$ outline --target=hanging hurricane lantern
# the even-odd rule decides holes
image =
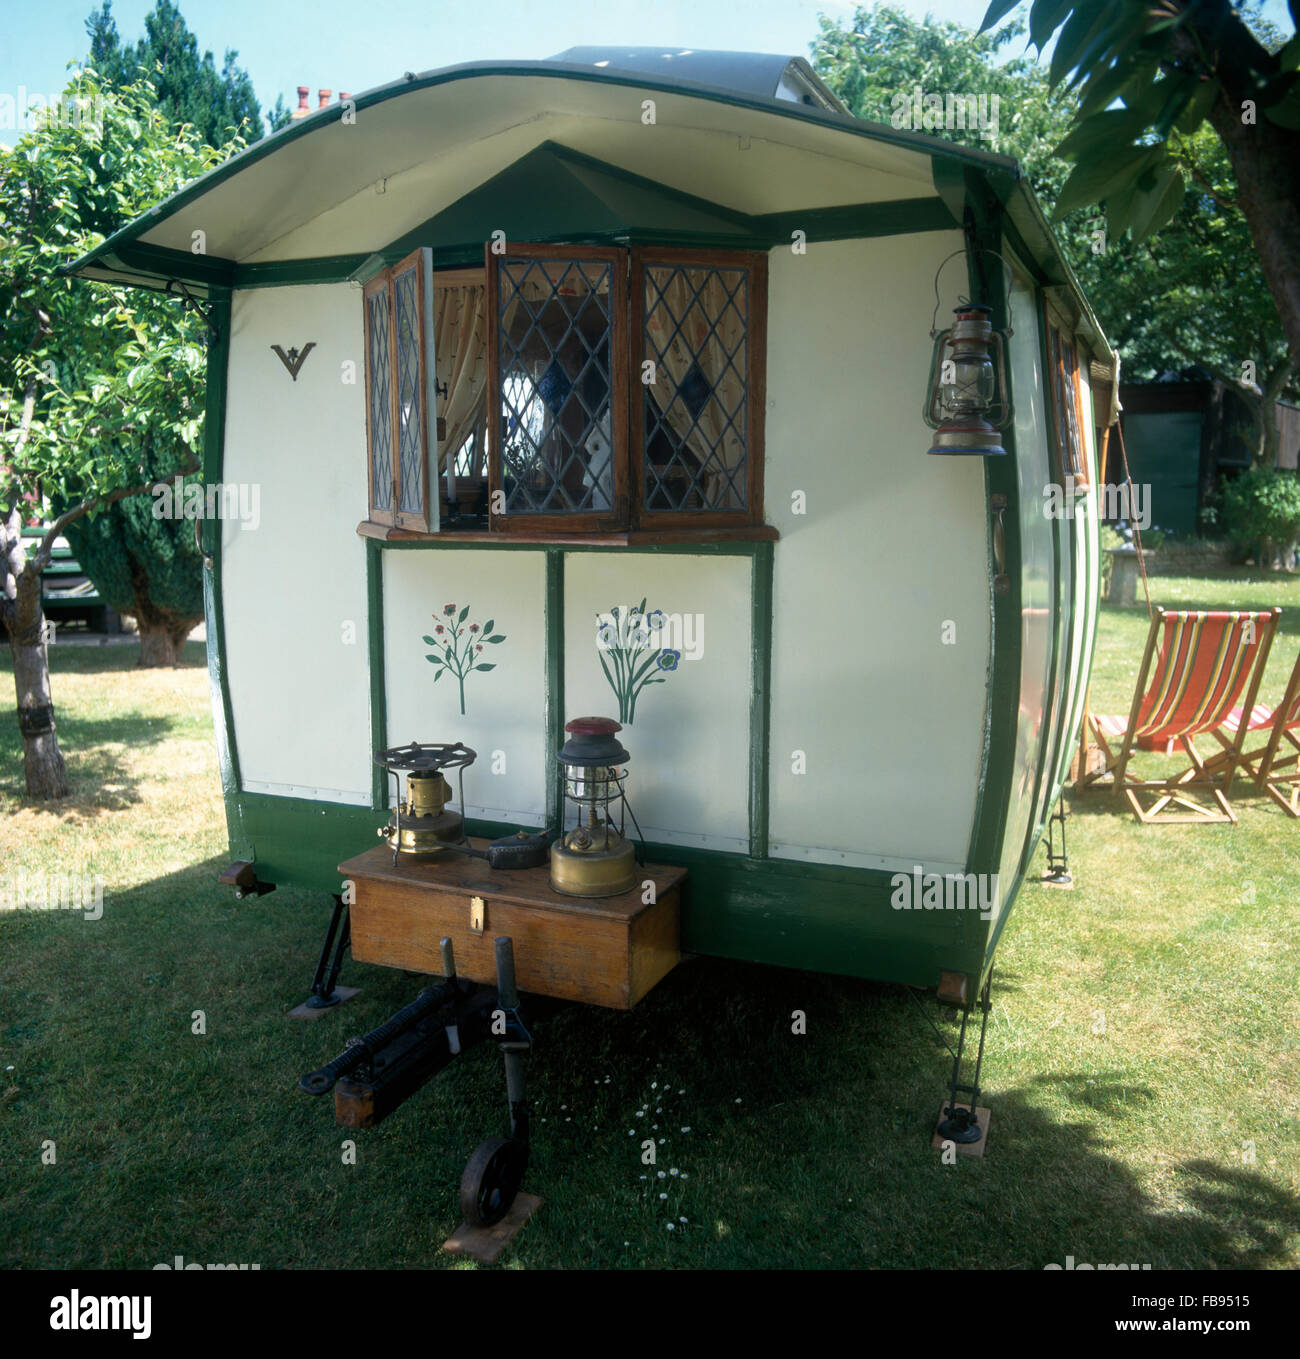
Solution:
[[[630,890],[637,880],[634,847],[623,835],[626,807],[622,786],[627,773],[622,767],[631,758],[615,737],[622,725],[609,718],[589,717],[571,720],[564,729],[569,735],[557,758],[563,772],[565,798],[577,806],[577,824],[551,846],[550,879],[553,890],[567,895],[592,898],[616,895]],[[617,811],[619,824],[613,822]]]
[[[928,454],[994,456],[1005,454],[998,431],[1006,427],[1013,415],[1006,378],[1004,337],[990,324],[991,307],[967,303],[956,308],[953,326],[936,334],[924,415],[925,423],[936,432]]]

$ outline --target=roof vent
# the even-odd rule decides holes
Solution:
[[[839,113],[849,112],[802,58],[771,54],[656,47],[607,48],[578,45],[546,59],[551,62],[633,73],[729,90],[745,96],[778,99]]]

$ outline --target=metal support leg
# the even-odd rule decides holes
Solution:
[[[982,1135],[978,1122],[977,1108],[980,1091],[979,1082],[988,1018],[991,1008],[990,994],[992,974],[991,970],[975,1007],[963,1011],[957,1051],[954,1056],[949,1098],[937,1130],[940,1137],[961,1144],[977,1143]],[[968,1024],[975,1009],[981,1011],[979,1039],[973,1081],[970,1085],[960,1084],[961,1067]],[[958,1107],[958,1093],[969,1093],[969,1108]]]
[[[526,1149],[529,1141],[529,1118],[526,1096],[524,1056],[531,1050],[531,1038],[519,1014],[519,1004],[511,938],[501,937],[495,940],[495,958],[498,976],[498,995],[501,1007],[507,1015],[508,1037],[500,1044],[505,1071],[510,1118],[511,1137]]]
[[[1049,820],[1047,847],[1048,866],[1042,881],[1047,885],[1063,888],[1072,888],[1074,884],[1072,876],[1069,870],[1066,840],[1066,822],[1068,814],[1063,795],[1055,811]],[[1056,847],[1056,833],[1059,825],[1060,847],[1058,854]]]
[[[350,945],[350,920],[347,907],[340,895],[334,895],[335,904],[313,979],[310,994],[304,1005],[311,1009],[317,1010],[336,1007],[344,997],[335,989],[344,953]]]
[[[472,1228],[489,1227],[502,1220],[514,1202],[529,1161],[529,1124],[524,1075],[524,1057],[533,1044],[520,1015],[511,938],[499,936],[495,941],[498,1007],[505,1017],[505,1029],[500,1046],[504,1061],[512,1131],[508,1138],[493,1137],[480,1144],[471,1157],[462,1176],[460,1200],[465,1223]]]

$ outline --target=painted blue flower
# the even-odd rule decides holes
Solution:
[[[610,649],[618,644],[618,629],[613,623],[606,623],[598,629],[598,644],[603,649]]]
[[[658,663],[659,668],[668,671],[672,671],[676,669],[681,656],[680,651],[666,649],[659,654]]]
[[[666,617],[662,611],[656,609],[647,614],[645,621],[648,628],[652,631],[657,631],[663,628],[666,624]]]

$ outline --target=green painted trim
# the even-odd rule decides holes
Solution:
[[[368,539],[366,547],[367,622],[370,698],[370,731],[372,752],[387,748],[386,682],[384,636],[383,558],[378,543]],[[372,810],[388,811],[388,773],[378,765],[372,765]]]
[[[960,224],[943,200],[937,197],[923,197],[759,215],[750,219],[753,229],[773,246],[788,245],[795,230],[803,230],[808,242],[912,234],[951,229]]]
[[[337,283],[350,281],[357,269],[367,258],[364,254],[318,257],[235,265],[234,287],[238,289]]]
[[[251,857],[252,851],[245,838],[236,801],[241,780],[229,682],[223,599],[222,521],[204,520],[200,527],[202,548],[213,564],[203,568],[204,608],[208,667],[219,768],[227,815],[228,835],[233,857]],[[203,446],[203,478],[206,485],[222,481],[231,324],[231,290],[220,287],[211,296],[209,319],[217,335],[207,352]]]
[[[502,542],[486,541],[458,541],[455,533],[449,532],[429,539],[388,541],[370,538],[381,551],[418,550],[448,550],[520,551],[577,553],[650,554],[707,556],[753,556],[774,545],[770,540],[754,541],[657,544],[651,543],[622,545],[570,543],[556,544],[537,540],[519,541],[502,532]]]
[[[201,283],[209,288],[220,286],[229,288],[233,286],[236,266],[232,260],[174,249],[137,241],[122,244],[114,253],[114,257],[128,268],[152,275],[163,281],[177,279]]]
[[[771,717],[771,666],[773,614],[774,543],[759,544],[751,559],[751,677],[749,779],[749,819],[750,857],[759,860],[767,859],[769,835],[770,735]]]
[[[546,815],[548,828],[554,828],[558,835],[562,819],[562,784],[558,761],[561,733],[565,720],[565,676],[564,549],[554,547],[546,551],[545,570],[546,687],[544,705],[546,727],[544,756],[546,773]]]
[[[1021,673],[1022,564],[1018,460],[1014,424],[1002,433],[1005,456],[985,458],[986,514],[990,516],[988,567],[990,582],[996,572],[991,517],[986,502],[996,493],[1007,499],[1004,523],[1005,562],[1010,588],[1001,597],[990,590],[991,638],[985,737],[967,872],[999,874],[1014,779]],[[1000,209],[976,179],[967,185],[967,202],[973,213],[977,244],[996,252],[1000,247]],[[995,328],[1005,329],[1007,321],[1002,259],[983,256],[990,296],[984,299],[993,308],[992,321]],[[971,298],[978,298],[978,277],[974,262],[968,260]]]

